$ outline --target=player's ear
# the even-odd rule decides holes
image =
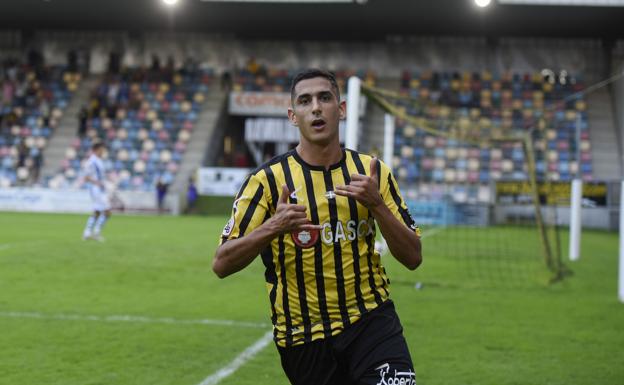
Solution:
[[[294,126],[298,126],[298,123],[296,115],[294,112],[295,111],[291,108],[288,108],[288,118],[290,121]]]
[[[346,118],[346,100],[345,102],[344,100],[339,102],[339,112],[340,118],[341,120]]]

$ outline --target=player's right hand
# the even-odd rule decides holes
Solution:
[[[288,199],[291,193],[286,185],[283,185],[281,194],[278,201],[275,213],[270,220],[275,229],[279,234],[288,233],[294,231],[309,230],[320,230],[322,226],[312,224],[308,218],[306,213],[307,207],[302,205],[288,203]]]

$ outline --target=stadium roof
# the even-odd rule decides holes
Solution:
[[[103,30],[120,29],[133,31],[154,30],[198,31],[232,34],[244,37],[272,38],[277,37],[290,38],[350,40],[384,38],[389,35],[441,35],[506,36],[624,38],[624,7],[509,5],[496,2],[484,9],[476,7],[472,0],[370,0],[362,5],[355,3],[304,4],[207,1],[197,0],[180,0],[176,7],[167,7],[159,0],[21,0],[0,2],[0,27],[16,29],[94,29]]]

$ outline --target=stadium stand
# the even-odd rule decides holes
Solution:
[[[577,172],[575,128],[578,116],[581,124],[581,172],[584,180],[592,180],[591,148],[585,100],[573,93],[583,88],[582,78],[569,76],[557,79],[537,73],[533,74],[504,73],[500,76],[487,72],[439,72],[425,71],[417,74],[405,71],[402,77],[402,93],[418,102],[403,104],[408,114],[426,118],[436,130],[453,133],[456,140],[429,134],[399,119],[395,135],[395,162],[400,180],[406,183],[443,183],[486,184],[492,181],[524,181],[528,179],[522,143],[506,143],[499,147],[480,146],[466,143],[483,138],[496,138],[536,128],[533,138],[535,143],[537,176],[539,180],[569,181]]]
[[[108,151],[105,162],[111,178],[120,190],[153,191],[159,178],[168,183],[172,183],[187,146],[202,103],[213,78],[212,70],[183,67],[175,70],[170,64],[162,68],[155,66],[151,68],[142,67],[122,69],[120,73],[108,73],[93,92],[90,102],[86,133],[83,137],[77,136],[67,150],[65,159],[58,174],[49,179],[48,184],[51,188],[80,187],[80,170],[92,143],[97,140],[105,141]]]
[[[2,93],[0,99],[0,187],[4,188],[19,185],[26,185],[37,180],[43,160],[44,152],[49,139],[63,114],[63,111],[67,105],[80,80],[80,75],[67,70],[66,66],[49,66],[24,64],[8,58],[2,65],[0,75],[0,88]]]

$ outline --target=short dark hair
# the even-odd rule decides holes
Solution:
[[[314,68],[308,69],[298,73],[293,79],[291,85],[291,100],[294,100],[295,96],[295,87],[300,81],[314,78],[321,77],[327,79],[331,84],[334,89],[338,101],[340,101],[340,94],[339,87],[337,83],[336,79],[333,73],[319,69]]]
[[[104,148],[105,146],[103,142],[97,141],[93,143],[91,147],[92,151],[95,151],[100,148]]]

